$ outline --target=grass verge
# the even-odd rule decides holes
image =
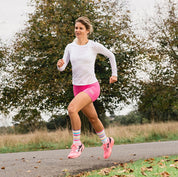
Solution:
[[[72,143],[72,136],[71,131],[66,129],[64,130],[58,130],[54,132],[42,131],[37,131],[33,133],[26,134],[20,135],[22,134],[8,134],[0,135],[0,153],[20,152],[31,151],[45,150],[64,149],[69,148]],[[157,123],[140,125],[122,126],[118,126],[106,128],[105,131],[108,136],[112,136],[115,140],[115,144],[120,144],[139,143],[146,142],[159,141],[178,140],[178,122],[168,122],[166,123]],[[87,147],[97,146],[101,146],[101,143],[99,139],[96,134],[86,133],[81,135],[81,140],[85,145]]]
[[[165,157],[152,158],[144,160],[139,160],[135,162],[126,163],[122,164],[118,164],[117,166],[113,166],[109,168],[105,168],[103,169],[97,170],[90,172],[85,172],[75,175],[65,175],[68,177],[99,177],[103,176],[114,177],[141,177],[145,176],[152,177],[167,177],[171,176],[172,177],[176,177],[178,174],[178,156],[163,156]]]

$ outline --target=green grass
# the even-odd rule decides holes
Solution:
[[[80,174],[74,175],[67,175],[65,176],[72,177],[79,177],[83,176],[88,177],[99,177],[103,176],[114,177],[141,177],[145,176],[152,177],[169,177],[167,176],[173,177],[177,177],[178,175],[178,156],[163,156],[165,157],[152,158],[144,160],[139,160],[135,162],[133,162],[122,164],[118,164],[117,166],[113,166],[109,168],[105,168],[103,169],[97,170],[90,172],[84,172]]]
[[[60,149],[59,144],[53,144],[55,143],[51,144],[47,143],[42,143],[40,144],[25,144],[27,145],[21,144],[16,145],[18,146],[10,147],[4,147],[0,149],[0,153],[6,153],[21,152],[36,151],[49,150],[53,150]]]
[[[43,141],[39,143],[27,143],[29,144],[18,143],[10,146],[6,146],[0,147],[0,153],[8,153],[19,152],[36,151],[49,150],[66,149],[70,148],[70,146],[72,143],[72,141],[66,142],[68,143],[59,141],[60,142],[58,142]],[[139,143],[148,142],[165,141],[174,140],[178,140],[178,135],[173,134],[166,137],[159,135],[150,135],[147,137],[142,136],[142,135],[132,138],[114,138],[115,140],[115,145],[124,144]],[[87,147],[92,147],[101,146],[101,143],[97,136],[92,136],[86,137],[88,136],[83,135],[82,141],[85,145]]]
[[[0,153],[22,152],[31,151],[51,150],[62,149],[70,148],[72,141],[72,135],[71,131],[66,129],[62,130],[57,130],[53,132],[43,131],[37,131],[32,133],[26,134],[4,134],[0,135]],[[115,141],[115,145],[123,144],[138,143],[148,142],[163,141],[178,140],[178,121],[176,122],[159,123],[139,125],[121,126],[109,127],[105,129],[106,134],[113,137]],[[88,133],[82,133],[81,137],[81,141],[85,144],[86,147],[92,147],[101,146],[101,142],[96,134]]]

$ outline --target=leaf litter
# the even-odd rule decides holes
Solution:
[[[141,160],[136,162],[126,163],[122,163],[118,164],[117,162],[114,162],[112,167],[108,168],[104,168],[96,171],[93,170],[92,172],[83,172],[77,175],[68,175],[71,177],[91,177],[95,176],[97,177],[101,176],[118,177],[137,177],[138,175],[141,176],[146,176],[151,177],[149,176],[162,177],[170,177],[172,172],[178,174],[178,161],[177,157],[173,156],[174,157],[164,156],[163,157],[155,158],[150,158],[145,160]],[[176,169],[176,173],[175,171]]]

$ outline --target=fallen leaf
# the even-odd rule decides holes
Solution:
[[[127,166],[127,163],[121,163],[118,165],[124,168]]]
[[[32,172],[30,171],[32,170],[29,170],[25,172],[29,173]]]
[[[146,159],[145,162],[152,161],[156,160],[153,158],[148,158],[150,159]]]
[[[40,160],[38,161],[37,162],[37,163],[41,163],[41,160]]]
[[[169,158],[169,156],[162,156],[165,158]]]
[[[124,167],[124,164],[122,163],[119,164],[120,167]]]
[[[126,171],[126,169],[122,170],[118,171],[120,170],[116,171],[119,173],[125,173]]]
[[[165,164],[161,163],[158,163],[159,167],[161,168],[165,168],[166,167]]]
[[[145,174],[146,169],[147,168],[143,167],[141,169],[141,174],[145,176],[147,176],[146,172]]]
[[[151,166],[147,167],[146,166],[146,171],[153,171],[153,167]]]
[[[34,167],[36,169],[39,167]]]
[[[147,176],[147,174],[145,172],[141,171],[141,173],[143,176]]]
[[[4,170],[6,168],[4,166],[0,168]]]
[[[131,154],[132,156],[136,156],[135,152],[134,154]]]
[[[62,172],[67,172],[69,170],[67,169],[63,169]]]
[[[21,159],[24,163],[26,161],[25,158],[21,158]]]
[[[109,174],[111,170],[110,168],[105,168],[101,170],[98,174],[105,175],[109,175]]]
[[[133,173],[135,171],[132,169],[128,168],[126,169],[127,173]]]
[[[118,163],[117,162],[113,162],[113,165],[118,165]]]
[[[160,173],[161,176],[164,177],[169,177],[171,175],[169,173],[165,171],[165,172]]]
[[[111,169],[115,169],[117,167],[113,166],[112,165]]]
[[[84,177],[90,175],[90,172],[82,172],[78,174],[73,176],[74,177]]]

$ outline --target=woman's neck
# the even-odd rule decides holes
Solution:
[[[88,38],[82,39],[78,39],[77,37],[76,43],[79,45],[84,45],[88,43]]]

